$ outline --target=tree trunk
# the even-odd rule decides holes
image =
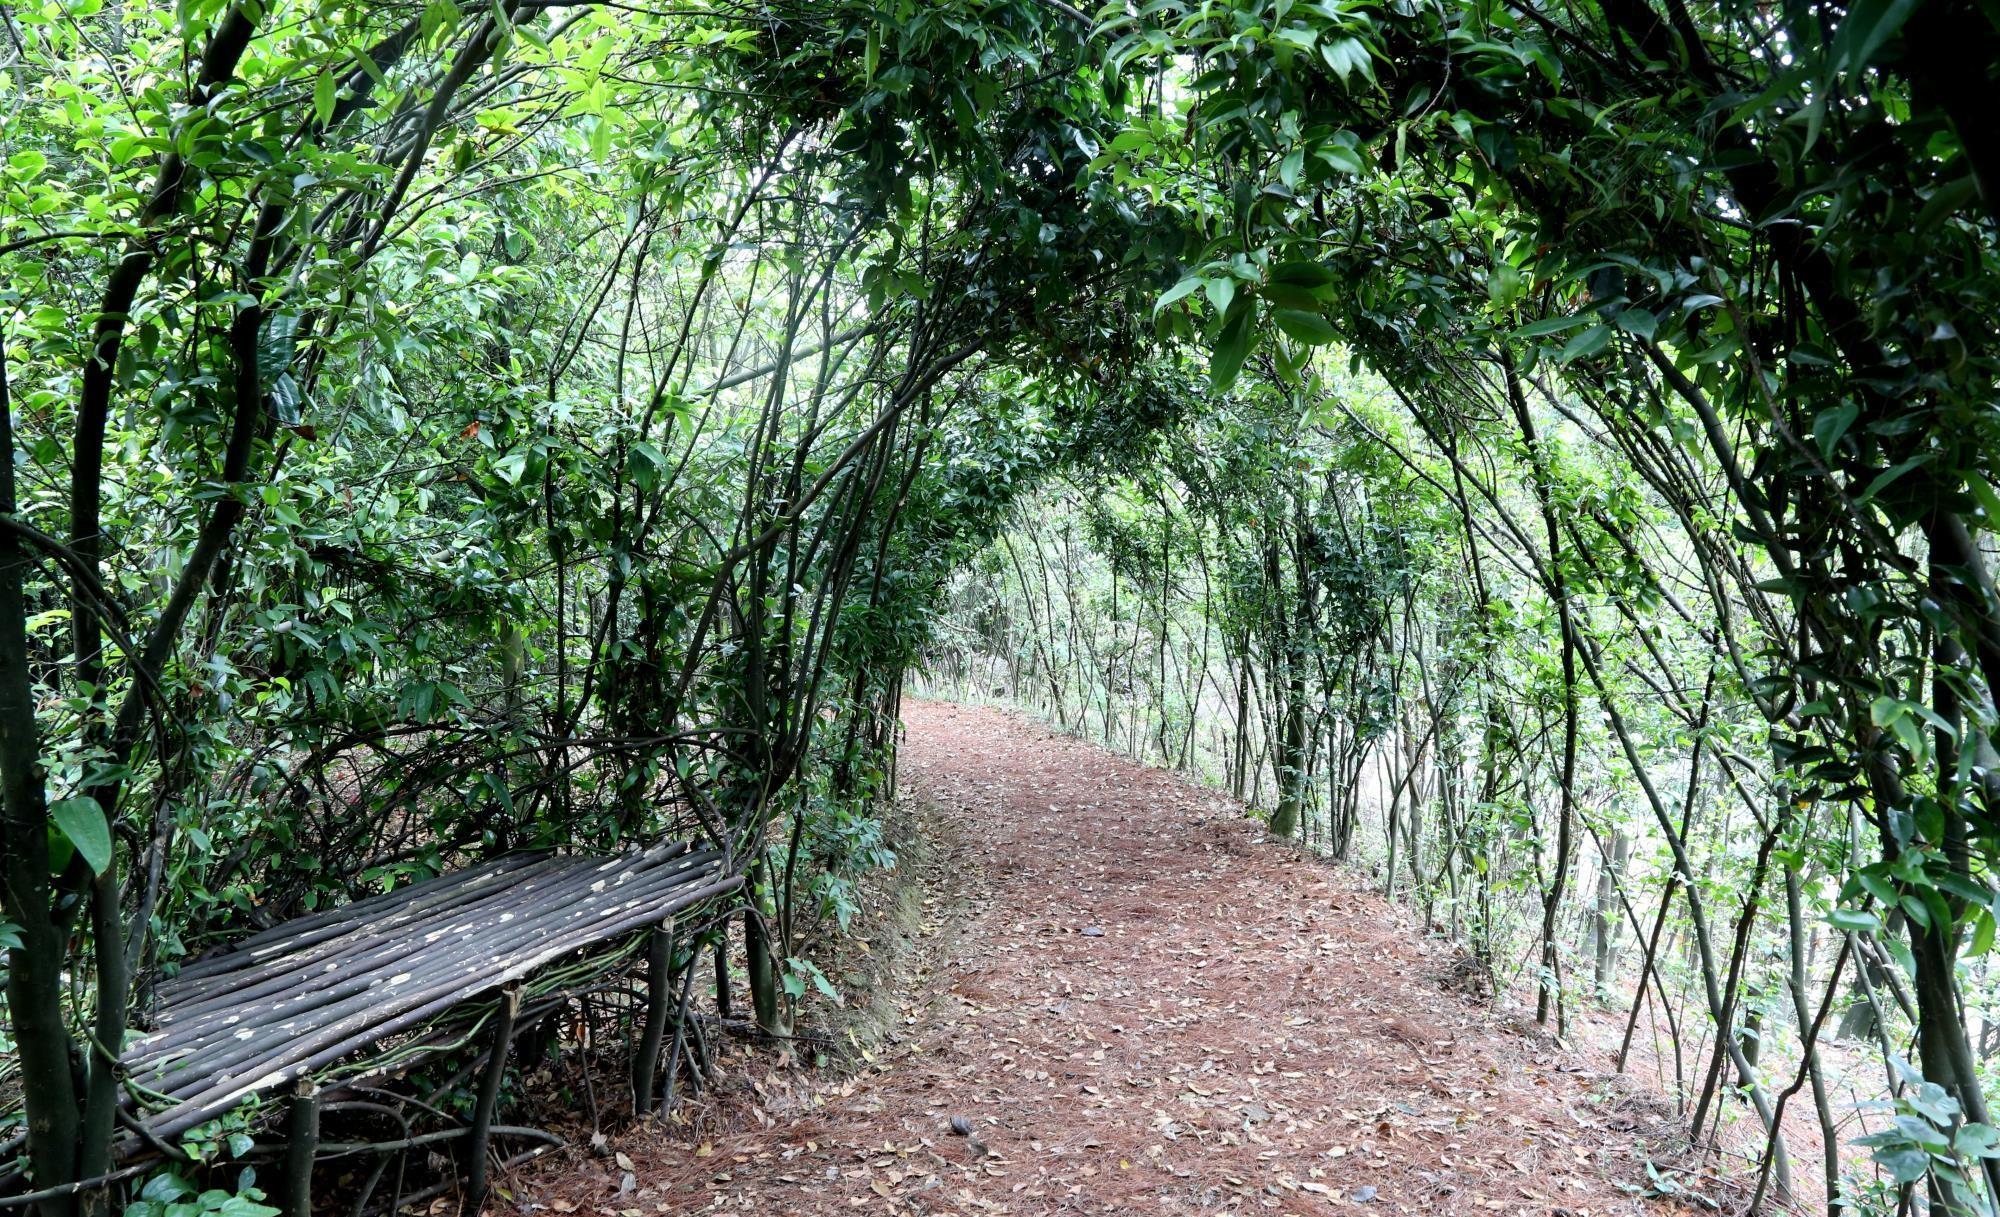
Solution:
[[[1593,927],[1594,975],[1596,999],[1601,1003],[1607,1001],[1616,964],[1618,924],[1617,913],[1617,881],[1628,863],[1632,846],[1632,839],[1622,830],[1614,829],[1608,858],[1601,862],[1597,883]]]

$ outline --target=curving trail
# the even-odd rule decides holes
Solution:
[[[1226,797],[996,710],[912,702],[901,766],[905,788],[952,837],[933,861],[926,945],[936,964],[899,996],[894,1035],[874,1050],[875,1065],[834,1087],[813,1091],[811,1075],[770,1072],[768,1054],[730,1058],[721,1090],[686,1131],[637,1130],[615,1143],[632,1170],[576,1167],[519,1198],[622,1217],[681,1212],[988,1214],[1623,1213],[1641,1204],[1613,1182],[1643,1179],[1631,1112],[1602,1075],[1580,1072],[1545,1042],[1516,1033],[1439,983],[1451,961],[1399,913],[1334,870],[1267,843]],[[964,904],[956,926],[943,912]]]

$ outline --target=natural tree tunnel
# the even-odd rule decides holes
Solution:
[[[1992,1088],[2000,599],[1995,583],[2000,160],[1987,118],[2000,19],[1962,0],[1693,6],[1674,0],[1141,0],[1088,12],[1058,0],[306,5],[287,0],[58,0],[0,7],[0,304],[0,945],[0,1207],[145,1217],[495,1205],[494,1176],[564,1140],[564,1119],[678,1121],[738,1050],[834,1072],[843,951],[864,937],[912,829],[896,791],[906,695],[1009,703],[1065,732],[1210,782],[1272,839],[1398,901],[1491,1000],[1561,1052],[1604,1053],[1670,1112],[1628,1178],[1665,1202],[1988,1214],[2000,1183]]]

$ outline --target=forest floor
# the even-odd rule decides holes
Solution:
[[[717,1085],[672,1124],[640,1126],[567,1163],[548,1163],[506,1189],[520,1209],[630,1217],[715,1211],[772,1214],[1317,1214],[1332,1211],[1493,1214],[1673,1213],[1679,1203],[1637,1198],[1647,1183],[1645,1144],[1659,1117],[1650,1102],[1453,987],[1455,956],[1342,871],[1271,843],[1226,796],[997,710],[911,702],[900,764],[905,808],[918,817],[897,882],[874,911],[873,937],[827,967],[859,999],[840,1035],[855,1068],[809,1069],[740,1043],[719,1056]]]

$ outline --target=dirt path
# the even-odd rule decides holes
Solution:
[[[519,1199],[627,1217],[679,1212],[997,1214],[1608,1213],[1637,1211],[1638,1201],[1611,1182],[1643,1178],[1629,1123],[1610,1111],[1603,1078],[1566,1071],[1561,1057],[1440,986],[1449,960],[1385,904],[1333,870],[1266,843],[1225,797],[993,710],[913,703],[901,763],[906,790],[960,834],[933,862],[934,880],[960,890],[931,893],[925,936],[938,958],[900,999],[898,1026],[860,1075],[815,1092],[810,1072],[771,1071],[768,1055],[730,1058],[722,1094],[687,1131],[637,1130],[614,1143],[620,1158],[524,1189]],[[963,922],[950,924],[942,911],[969,894]]]

